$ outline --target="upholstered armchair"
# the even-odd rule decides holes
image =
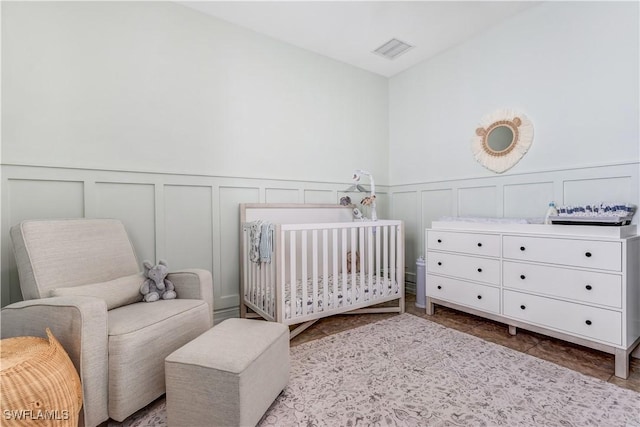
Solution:
[[[65,348],[79,373],[82,383],[84,398],[80,424],[94,427],[110,418],[121,421],[165,393],[164,358],[175,350],[213,326],[213,290],[211,273],[205,270],[194,269],[171,273],[167,278],[174,283],[178,299],[141,302],[140,286],[144,279],[126,230],[120,221],[104,219],[26,220],[10,230],[24,301],[6,306],[1,313],[2,338],[17,336],[45,336],[45,328],[49,328]]]

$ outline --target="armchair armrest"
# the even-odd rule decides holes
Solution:
[[[83,389],[83,409],[80,415],[80,425],[94,426],[108,420],[108,331],[106,303],[102,299],[83,296],[70,296],[35,299],[14,303],[1,309],[1,337],[31,336],[46,337],[45,328],[49,328],[68,354],[79,374]]]
[[[213,290],[212,275],[208,270],[200,269],[186,269],[180,271],[169,273],[167,277],[174,285],[178,298],[195,299],[200,299],[205,301],[209,304],[210,324],[213,325]]]

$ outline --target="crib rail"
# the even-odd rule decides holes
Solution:
[[[318,223],[314,224],[283,224],[275,226],[273,250],[270,263],[251,263],[249,255],[250,242],[248,225],[243,223],[241,258],[242,270],[242,290],[245,305],[265,319],[288,324],[295,324],[400,298],[404,299],[404,233],[402,221],[382,220],[374,222]]]

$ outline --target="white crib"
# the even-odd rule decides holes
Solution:
[[[258,317],[288,325],[300,325],[290,333],[292,338],[307,328],[318,319],[340,313],[379,313],[404,311],[404,229],[402,221],[388,220],[353,222],[351,208],[337,205],[299,204],[241,204],[241,284],[243,299],[241,306],[241,317]],[[274,223],[273,245],[270,262],[251,262],[250,257],[250,224],[258,220]],[[377,305],[395,300],[398,304]]]

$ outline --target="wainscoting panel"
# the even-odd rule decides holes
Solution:
[[[31,180],[27,179],[9,179],[8,192],[9,218],[13,225],[25,219],[52,218],[71,218],[84,216],[84,189],[82,181]]]
[[[34,219],[71,218],[84,217],[84,186],[82,181],[73,181],[9,178],[3,185],[5,194],[2,206],[4,207],[3,217],[11,224],[3,229],[3,272],[8,263],[8,275],[3,274],[2,304],[6,305],[5,301],[16,301],[21,300],[21,294],[15,261],[9,240],[9,228],[23,220]]]
[[[419,232],[421,225],[418,214],[418,194],[415,192],[397,192],[392,194],[392,218],[404,221],[405,231],[405,272],[410,271],[415,277],[415,262],[419,253],[417,251],[420,239]],[[413,278],[409,280],[415,281]]]
[[[335,191],[325,190],[304,190],[304,203],[311,204],[331,204],[339,202]]]
[[[458,193],[458,211],[457,216],[466,217],[480,216],[481,217],[493,217],[497,216],[497,193],[498,189],[494,186],[485,186],[481,187],[473,187],[459,188]]]
[[[631,176],[619,176],[621,177],[600,178],[573,180],[568,180],[564,181],[564,199],[562,204],[569,205],[576,205],[588,203],[609,202],[627,202],[633,199],[633,193],[634,187]],[[636,178],[636,187],[637,185],[637,176]]]
[[[430,228],[432,222],[444,216],[451,216],[454,211],[453,200],[453,189],[449,188],[450,189],[444,189],[426,190],[421,192],[421,198],[422,202],[421,211],[421,216],[422,222],[420,227],[423,231],[426,228]],[[422,254],[422,250],[418,253]]]
[[[265,188],[265,195],[266,203],[301,203],[300,196],[300,191],[296,189],[269,188],[268,188]]]
[[[212,231],[213,225],[212,188],[207,186],[164,185],[164,216],[163,233],[165,237],[165,248],[158,254],[158,258],[167,260],[170,269],[177,270],[187,268],[200,268],[213,271],[213,244]]]
[[[504,185],[503,194],[504,217],[511,218],[538,217],[544,217],[550,201],[554,201],[554,187],[553,182],[540,182],[542,183],[518,184],[512,184]],[[557,205],[561,201],[555,201]]]
[[[150,184],[140,184],[105,182],[95,182],[94,187],[94,195],[95,209],[92,215],[87,214],[88,217],[105,218],[116,218],[122,221],[126,228],[135,250],[139,262],[156,259],[156,250],[155,231],[156,227],[155,216],[155,186]]]
[[[386,219],[384,218],[393,219],[400,219],[398,218],[391,218],[391,198],[389,194],[383,191],[376,189],[376,206],[377,212],[379,219]],[[360,203],[360,200],[357,200],[356,203]]]
[[[239,259],[240,253],[239,235],[240,231],[239,203],[260,203],[260,193],[259,188],[220,187],[219,195],[220,261],[220,282],[217,288],[219,294],[213,294],[216,301],[216,308],[222,308],[239,307],[240,301],[240,276],[239,269],[240,263]]]

